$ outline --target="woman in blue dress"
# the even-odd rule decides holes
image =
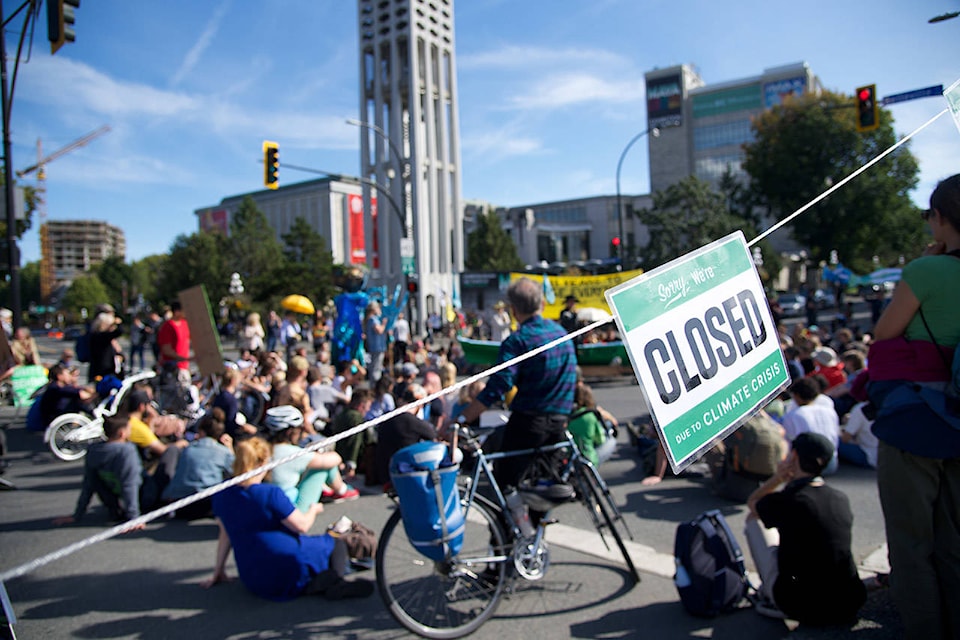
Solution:
[[[226,572],[226,563],[232,547],[240,580],[248,590],[261,597],[277,601],[289,600],[304,594],[322,594],[329,598],[366,597],[372,593],[374,584],[365,580],[347,581],[343,579],[349,560],[349,554],[344,540],[328,535],[306,535],[324,506],[317,502],[305,513],[298,510],[280,488],[275,485],[262,483],[264,472],[239,484],[228,488],[213,496],[213,510],[220,526],[214,575],[201,583],[205,589],[230,579]],[[261,438],[252,438],[236,444],[234,470],[235,477],[261,467],[271,459],[270,445]]]

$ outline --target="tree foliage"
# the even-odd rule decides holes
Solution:
[[[651,269],[701,246],[705,245],[738,229],[743,229],[748,238],[754,233],[748,222],[730,211],[723,195],[712,189],[708,183],[694,176],[690,176],[653,195],[653,204],[651,208],[638,211],[641,220],[648,228],[650,240],[643,251],[642,262],[645,269]]]
[[[274,274],[284,259],[282,245],[276,238],[276,233],[264,214],[259,210],[251,197],[245,197],[231,221],[227,252],[229,274],[235,272],[239,273],[246,289],[253,300],[266,300],[275,294]]]
[[[750,177],[749,189],[754,204],[764,208],[775,220],[782,220],[858,169],[895,143],[892,117],[888,111],[880,109],[880,127],[873,132],[859,133],[855,127],[855,110],[853,98],[839,94],[825,93],[794,98],[760,115],[753,122],[755,141],[745,146],[746,158],[743,167]],[[872,269],[871,258],[877,254],[885,265],[895,264],[900,255],[912,256],[922,245],[917,243],[923,227],[908,193],[917,185],[918,162],[904,145],[789,223],[795,240],[808,248],[814,261],[827,260],[831,250],[837,250],[842,262],[856,271],[865,272]]]
[[[296,218],[288,233],[283,235],[283,258],[273,270],[271,279],[272,287],[267,293],[269,297],[261,299],[265,302],[275,303],[284,296],[295,293],[305,295],[319,307],[332,297],[334,290],[332,270],[333,266],[332,254],[327,248],[325,239],[318,233],[302,218]]]
[[[466,242],[466,248],[465,267],[470,270],[503,272],[519,270],[523,268],[523,263],[518,254],[516,246],[511,236],[502,227],[499,215],[495,210],[488,209],[477,214],[476,227],[468,236]]]
[[[157,293],[160,302],[169,303],[176,299],[180,291],[200,284],[205,285],[208,297],[213,302],[228,294],[230,270],[226,264],[226,242],[221,234],[213,232],[199,232],[191,235],[181,235],[176,238],[164,263]]]
[[[108,299],[108,290],[94,273],[78,276],[67,291],[62,302],[62,307],[67,313],[77,315],[85,308],[90,316],[94,308]]]

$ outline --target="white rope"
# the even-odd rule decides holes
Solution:
[[[229,487],[240,484],[250,478],[267,472],[281,465],[365,431],[415,407],[419,407],[447,394],[515,365],[597,328],[611,321],[613,316],[597,321],[505,362],[501,363],[423,398],[397,408],[374,419],[358,425],[329,438],[319,440],[288,456],[274,461],[153,511],[50,553],[24,564],[0,573],[0,583],[19,577],[59,559],[163,517],[183,507],[215,494]],[[866,164],[807,204],[754,238],[747,245],[751,246],[789,222],[875,164],[949,111],[945,109]]]

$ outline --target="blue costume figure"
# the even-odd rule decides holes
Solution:
[[[334,298],[337,315],[331,346],[333,362],[356,360],[362,363],[364,359],[362,332],[362,315],[369,299],[368,295],[363,291],[369,275],[361,265],[356,265],[339,269],[334,274],[335,284],[345,291]]]

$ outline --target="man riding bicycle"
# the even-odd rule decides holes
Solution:
[[[487,407],[502,400],[511,387],[517,386],[517,392],[510,406],[511,415],[504,429],[501,451],[535,448],[563,440],[569,416],[573,408],[577,378],[575,350],[571,341],[567,341],[492,375],[484,388],[457,420],[462,423],[473,423]],[[540,284],[523,276],[510,285],[506,295],[509,309],[519,327],[501,343],[498,362],[505,362],[566,335],[566,330],[556,322],[542,317],[543,297]],[[498,484],[507,491],[516,487],[533,460],[533,456],[513,456],[498,460],[494,473]]]

